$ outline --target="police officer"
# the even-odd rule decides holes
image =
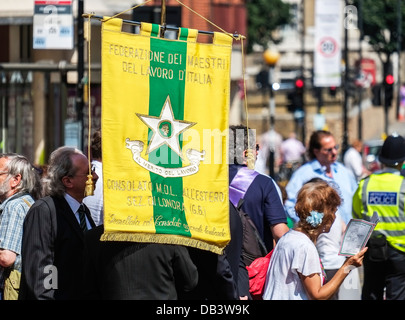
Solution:
[[[405,138],[394,133],[385,140],[379,155],[379,160],[382,164],[382,169],[361,180],[353,198],[353,217],[369,221],[375,210],[379,216],[379,221],[367,245],[369,250],[365,253],[364,265],[364,282],[362,290],[362,300],[369,300],[405,300],[405,217],[404,213],[405,195],[405,177],[399,174],[405,159]]]

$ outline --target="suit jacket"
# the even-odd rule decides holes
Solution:
[[[83,260],[84,234],[75,216],[66,200],[62,197],[52,197],[48,196],[36,201],[28,212],[24,222],[22,245],[22,270],[19,299],[58,299],[63,300],[80,298],[83,282]],[[91,217],[89,209],[85,206],[87,218],[94,229],[95,225]]]
[[[196,266],[198,271],[198,282],[196,287],[189,292],[182,292],[178,299],[185,300],[235,300],[239,298],[236,286],[230,266],[225,254],[219,255],[212,252],[191,247],[187,247],[191,258],[193,262]]]
[[[118,241],[99,241],[105,226],[100,225],[88,232],[85,236],[85,281],[83,289],[86,299],[103,299],[126,300],[134,299],[141,300],[171,300],[179,298],[178,292],[189,291],[196,286],[198,279],[198,272],[190,257],[186,248],[180,245],[175,245],[152,243],[145,243]]]

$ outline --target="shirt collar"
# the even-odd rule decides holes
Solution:
[[[318,160],[316,159],[315,159],[311,161],[311,166],[313,170],[317,172],[324,173],[326,172],[326,166],[322,166]],[[337,171],[337,167],[338,167],[336,162],[335,162],[330,165],[331,169],[335,174]]]
[[[75,199],[71,196],[69,194],[65,193],[64,197],[66,201],[67,201],[70,207],[74,214],[75,213],[76,213],[80,206],[80,203]]]
[[[12,195],[3,201],[0,205],[0,212],[4,210],[4,208],[9,201],[15,198],[17,198],[15,197],[23,192],[20,192],[22,191],[18,192]]]

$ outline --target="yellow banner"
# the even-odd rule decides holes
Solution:
[[[104,203],[104,234],[101,240],[135,241],[180,244],[220,253],[230,240],[229,217],[227,147],[226,141],[230,93],[230,60],[232,45],[232,37],[222,33],[214,33],[212,44],[197,43],[198,30],[180,28],[178,40],[159,39],[159,25],[142,23],[139,35],[122,32],[122,19],[111,19],[102,24],[102,136]]]

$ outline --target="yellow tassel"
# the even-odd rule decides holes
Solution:
[[[253,150],[251,149],[247,149],[246,151],[246,155],[247,161],[246,159],[247,165],[247,167],[250,169],[254,169],[255,165],[255,161],[253,153]]]
[[[87,175],[88,178],[86,182],[85,193],[85,197],[88,196],[94,195],[94,189],[93,176],[91,175]]]

